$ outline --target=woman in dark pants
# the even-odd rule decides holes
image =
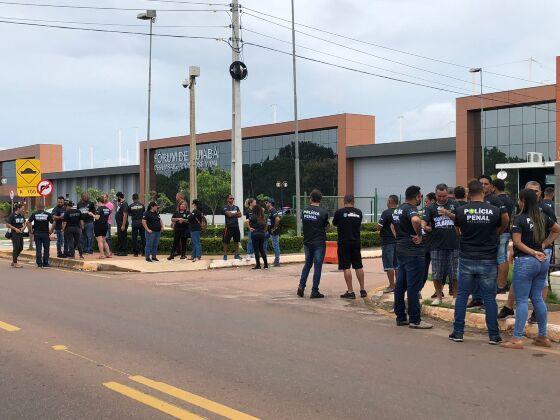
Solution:
[[[174,239],[171,253],[167,260],[173,260],[177,253],[180,253],[182,259],[186,259],[187,243],[187,239],[189,235],[189,225],[188,221],[189,217],[188,204],[184,201],[179,204],[178,209],[172,216],[171,220],[173,224],[174,235]]]
[[[11,239],[13,247],[13,251],[12,254],[13,260],[10,267],[17,268],[23,268],[18,262],[18,258],[23,249],[23,234],[25,223],[25,218],[23,214],[23,206],[20,204],[15,204],[13,213],[6,219],[6,225],[11,231]]]
[[[253,269],[261,269],[260,261],[260,257],[262,257],[264,264],[264,269],[268,269],[268,264],[265,249],[265,234],[267,225],[263,209],[259,205],[255,205],[252,210],[252,215],[249,222],[249,228],[251,232],[253,248],[254,248],[256,264]]]

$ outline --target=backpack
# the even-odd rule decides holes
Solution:
[[[208,223],[206,218],[203,214],[202,217],[200,224],[201,228],[202,231],[206,231],[208,226]]]

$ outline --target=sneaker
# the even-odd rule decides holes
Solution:
[[[484,306],[483,301],[473,299],[467,304],[467,308],[481,307]]]
[[[411,323],[409,326],[409,328],[416,329],[429,329],[433,328],[433,325],[424,321],[420,321],[419,323]]]
[[[152,261],[159,262],[159,259],[156,257],[152,257]]]
[[[149,258],[146,258],[146,261],[149,262],[153,262],[151,258],[147,257]]]
[[[362,298],[366,298],[367,296],[368,295],[366,290],[360,290],[360,295]]]
[[[57,258],[67,258],[67,256],[63,254],[59,254],[58,256],[57,254]]]
[[[453,331],[449,336],[449,340],[456,342],[463,342],[463,335],[464,334]]]
[[[134,257],[138,257],[139,254],[138,253],[134,253]]]
[[[345,299],[356,299],[355,293],[348,291],[341,295],[340,294],[340,298]]]
[[[533,342],[533,343],[535,346],[546,347],[552,347],[552,345],[550,339],[546,337],[538,336]]]
[[[437,298],[437,293],[434,293],[431,297],[431,299],[433,299]],[[443,299],[444,295],[442,292],[442,297]]]
[[[280,263],[278,262],[274,262],[273,265],[275,267],[279,267],[280,265]]]
[[[528,320],[528,323],[531,324],[537,324],[538,322],[537,320],[535,311],[532,311],[531,315]]]
[[[175,256],[171,255],[167,257],[167,261],[168,259],[169,261],[174,259],[174,257]]]
[[[304,297],[304,289],[298,288],[297,292],[297,296],[298,296],[302,298]]]
[[[441,303],[442,302],[441,299],[437,298],[436,298],[431,302],[431,306],[439,306]]]
[[[488,339],[490,340],[489,341],[489,344],[492,345],[499,345],[503,341],[501,337],[499,336]]]
[[[264,265],[263,269],[264,268],[266,270],[270,269],[269,268],[269,265]]]
[[[235,254],[234,259],[240,260],[242,259],[240,255],[241,254]]]
[[[179,258],[182,260],[186,259],[187,257],[184,255],[183,255]]]
[[[405,321],[397,321],[396,324],[398,326],[409,326],[410,324],[408,320],[403,320]]]
[[[43,268],[43,265],[42,264],[38,264],[37,267],[38,268]]]
[[[261,269],[261,266],[256,266],[252,267],[252,270],[256,270]]]
[[[224,255],[223,258],[224,262],[225,261],[228,259],[227,255]]]
[[[498,315],[498,319],[505,319],[509,317],[514,316],[515,313],[514,310],[506,306],[503,306]]]
[[[383,292],[385,294],[389,293],[393,293],[394,292],[394,288],[392,287],[388,287],[384,289]]]
[[[321,293],[318,291],[314,292],[312,292],[310,296],[311,299],[318,299],[326,297]]]

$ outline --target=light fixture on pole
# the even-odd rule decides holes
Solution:
[[[145,172],[145,186],[144,195],[149,201],[150,197],[150,174],[151,170],[150,165],[150,135],[151,113],[151,75],[152,71],[151,67],[152,63],[152,46],[153,24],[155,22],[157,14],[155,10],[148,10],[137,15],[137,19],[142,20],[149,20],[149,57],[148,90],[148,101],[147,124],[146,147]]]
[[[196,140],[195,109],[195,93],[196,77],[200,77],[200,68],[197,66],[189,66],[189,78],[183,81],[182,86],[189,89],[190,95],[190,132],[189,155],[189,186],[190,202],[197,198],[197,155]]]
[[[485,172],[484,152],[483,137],[483,133],[485,128],[484,119],[484,110],[483,95],[482,72],[482,68],[472,68],[468,71],[473,74],[478,72],[480,76],[480,98],[481,106],[480,104],[481,113],[480,128],[481,150],[481,169],[482,167],[481,173]]]
[[[284,209],[283,192],[284,189],[288,187],[288,182],[286,181],[276,181],[276,187],[280,189],[281,205],[281,210],[283,213]]]

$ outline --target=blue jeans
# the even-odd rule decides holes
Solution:
[[[523,338],[525,326],[528,316],[528,299],[530,298],[534,308],[538,323],[539,336],[546,336],[547,330],[547,308],[542,296],[542,290],[546,286],[547,282],[549,263],[548,259],[542,262],[531,256],[521,256],[515,258],[513,273],[513,285],[515,292],[516,306],[517,310],[515,320],[514,337],[519,338]]]
[[[320,245],[304,245],[305,263],[301,275],[299,287],[300,289],[304,290],[306,286],[308,276],[313,265],[314,269],[312,292],[318,292],[320,283],[322,266],[326,251],[326,244],[322,244]]]
[[[405,291],[408,298],[408,319],[412,324],[416,324],[421,321],[421,317],[419,295],[423,285],[423,280],[425,268],[425,256],[402,256],[397,253],[398,269],[396,282],[394,292],[394,307],[397,318],[397,322],[407,321],[407,313],[404,299]]]
[[[201,234],[201,231],[191,231],[192,253],[192,258],[201,258],[202,256]]]
[[[266,238],[267,244],[270,237],[272,240],[272,245],[274,252],[275,257],[274,262],[275,263],[279,263],[280,255],[279,235],[276,235],[267,233],[267,234]]]
[[[160,231],[152,231],[152,233],[145,232],[146,241],[145,252],[145,257],[148,258],[152,257],[152,258],[157,256],[157,252],[161,233]]]
[[[254,254],[254,248],[252,242],[252,233],[249,229],[248,233],[247,242],[247,248],[246,250],[247,254]]]
[[[50,243],[49,232],[40,232],[34,231],[34,238],[36,250],[36,262],[37,266],[49,266],[49,261]]]
[[[68,252],[68,244],[66,240],[65,241],[65,236],[61,229],[56,228],[55,230],[57,239],[56,242],[57,251],[57,255],[66,255]]]
[[[89,222],[84,224],[84,228],[82,230],[81,240],[82,244],[82,248],[84,253],[93,253],[94,230],[93,226],[93,222]]]
[[[497,267],[496,260],[475,260],[459,258],[458,275],[458,286],[454,317],[454,331],[463,335],[464,331],[467,301],[475,285],[478,285],[485,308],[488,333],[490,338],[496,338],[500,336],[497,318],[498,312],[496,300],[497,284]]]
[[[106,241],[110,250],[111,252],[112,250],[112,243],[111,228],[111,224],[109,224],[106,236]]]

